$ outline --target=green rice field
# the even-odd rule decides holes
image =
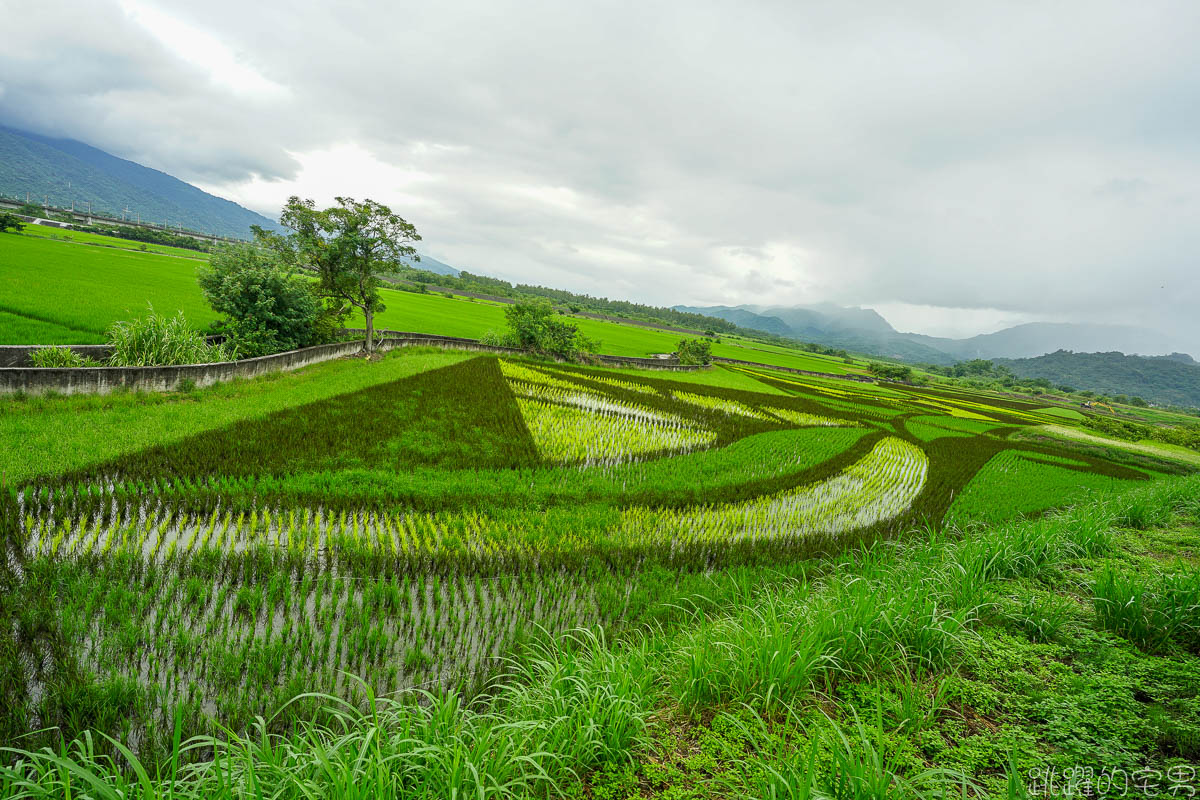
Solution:
[[[1200,759],[1200,572],[1200,485],[1187,455],[1095,439],[1058,407],[966,391],[819,377],[731,364],[682,374],[573,365],[414,347],[375,359],[345,358],[286,373],[174,393],[0,397],[0,515],[6,559],[0,573],[0,683],[0,797],[554,797],[581,798],[1027,797],[1031,771],[1111,764],[1168,774]],[[37,238],[0,237],[0,329],[9,337],[91,335],[144,302],[207,320],[188,259]],[[497,305],[392,291],[380,326],[470,337],[503,324]],[[607,352],[637,355],[673,348],[677,334],[581,319]],[[721,346],[829,374],[860,369],[837,359],[743,343]],[[35,292],[17,290],[47,263]]]
[[[165,315],[182,310],[194,327],[202,328],[217,320],[196,284],[196,267],[206,256],[177,248],[149,245],[147,251],[115,247],[121,240],[81,233],[63,233],[56,229],[28,226],[25,234],[0,236],[0,344],[26,344],[99,343],[111,323],[144,314],[149,304]],[[382,289],[386,310],[375,316],[378,328],[472,338],[505,328],[504,305],[465,298]],[[601,353],[640,357],[674,350],[683,334],[636,325],[573,317],[582,334],[600,342]],[[714,345],[713,355],[833,374],[861,373],[863,368],[833,358],[734,338]],[[350,320],[351,328],[363,322]]]

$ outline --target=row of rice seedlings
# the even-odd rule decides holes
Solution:
[[[908,434],[923,442],[929,442],[940,438],[949,437],[970,438],[976,435],[968,432],[956,430],[927,422],[922,420],[937,419],[932,417],[916,418],[908,418],[903,420],[903,425]]]
[[[788,423],[799,426],[843,426],[853,424],[846,420],[808,413],[799,410],[770,406],[763,409]]]
[[[502,358],[499,362],[502,374],[511,382],[523,382],[573,391],[594,389],[596,385],[611,387],[633,393],[656,396],[660,394],[659,389],[648,384],[590,373],[583,375],[574,374],[539,366],[535,367],[507,360]],[[579,383],[576,379],[581,379],[584,383]]]
[[[947,416],[936,416],[930,415],[914,417],[907,422],[914,422],[968,435],[979,435],[995,429],[1001,425],[994,421],[985,421]]]
[[[928,464],[924,451],[912,443],[889,436],[876,444],[869,454],[839,474],[825,481],[745,502],[682,510],[631,509],[623,513],[620,535],[636,539],[655,539],[677,545],[699,542],[728,542],[802,538],[814,534],[835,534],[866,527],[895,518],[909,508],[924,486]]]
[[[659,411],[592,392],[580,387],[572,387],[568,389],[514,381],[512,385],[514,395],[520,398],[575,407],[590,412],[599,413],[618,414],[636,419],[680,426],[687,426],[687,421],[677,415]]]
[[[667,451],[685,452],[712,444],[717,440],[717,432],[693,427],[680,418],[645,410],[631,415],[626,405],[604,400],[592,402],[589,395],[574,394],[553,398],[573,405],[563,405],[537,400],[519,399],[518,404],[530,434],[543,458],[556,463],[578,463],[584,466],[622,463],[642,454]]]
[[[71,502],[45,508],[31,503],[23,525],[28,555],[64,559],[130,557],[155,565],[210,574],[204,563],[234,564],[234,555],[245,554],[253,571],[322,569],[377,572],[413,568],[502,570],[538,563],[559,563],[575,554],[593,553],[600,542],[632,540],[616,513],[603,507],[564,508],[559,512],[505,514],[499,517],[476,510],[437,513],[255,508],[240,511],[215,509],[207,514],[181,513],[162,501],[154,507],[112,500],[89,516],[74,516]],[[861,431],[838,431],[836,435],[798,432],[763,435],[761,447],[741,446],[742,458],[766,459],[770,468],[746,474],[760,481],[804,472],[838,454],[863,436]],[[711,470],[723,475],[735,467],[714,450]],[[664,478],[670,475],[669,461],[648,475]],[[612,473],[612,481],[623,480],[624,468],[604,467]],[[640,544],[653,544],[660,540],[632,537]],[[774,445],[795,439],[790,449]],[[253,566],[266,554],[266,566]]]
[[[553,376],[544,371],[516,362],[505,359],[499,359],[499,364],[501,372],[510,383],[519,382],[562,389],[569,391],[576,391],[584,388],[577,383]]]
[[[656,387],[641,383],[629,380],[624,380],[608,376],[588,374],[585,379],[591,382],[624,390],[640,394],[653,395],[658,395],[659,391]]]
[[[887,400],[881,400],[877,403],[860,403],[828,398],[822,398],[818,401],[826,407],[834,411],[850,415],[856,418],[863,418],[877,420],[888,420],[911,411],[899,404],[892,404]]]
[[[959,419],[977,419],[981,421],[1007,421],[1012,423],[1035,424],[1043,424],[1046,420],[1032,404],[1015,401],[1010,402],[995,398],[970,397],[923,388],[919,390],[907,390],[914,404],[927,408],[935,408]]]
[[[672,392],[672,396],[679,401],[710,410],[731,415],[736,415],[769,421],[776,421],[773,417],[762,409],[751,406],[734,399],[712,395],[706,395],[676,390]]]
[[[109,515],[130,505],[149,516],[159,515],[169,505],[178,514],[208,517],[216,509],[259,516],[259,525],[294,527],[301,524],[318,504],[324,504],[326,513],[381,511],[407,507],[422,511],[451,511],[466,507],[484,509],[542,508],[561,503],[605,502],[624,506],[713,502],[745,482],[757,482],[811,467],[841,454],[865,434],[867,429],[821,426],[822,418],[809,419],[798,412],[794,422],[812,422],[814,426],[785,430],[773,429],[741,438],[721,448],[713,447],[667,459],[645,460],[585,470],[548,466],[517,469],[461,470],[420,468],[400,473],[387,470],[256,476],[233,475],[92,485],[26,487],[18,495],[25,514],[38,519],[38,525],[52,527],[98,514]],[[153,525],[178,526],[193,523],[163,521],[160,515]]]
[[[641,547],[643,556],[679,564],[692,563],[676,549],[661,550],[670,536],[657,536],[645,525],[633,529],[612,505],[588,504],[495,514],[473,509],[439,512],[401,512],[254,508],[243,510],[218,509],[205,514],[182,513],[164,502],[152,507],[114,500],[116,495],[88,495],[83,514],[61,488],[53,494],[59,505],[42,505],[42,491],[26,504],[23,535],[29,555],[59,559],[132,558],[196,574],[212,574],[212,563],[255,576],[271,569],[300,573],[312,568],[377,574],[416,569],[438,572],[468,571],[489,574],[512,569],[583,563],[595,555],[624,559]],[[1014,446],[996,439],[979,437],[929,442],[929,476],[914,511],[935,524],[958,498],[957,522],[973,496],[990,483],[1013,496],[993,497],[990,488],[982,505],[1007,515],[1035,509],[1018,499],[1035,499],[1046,508],[1074,496],[1075,487],[1108,488],[1114,480],[1145,480],[1146,474],[1101,460],[1027,445],[990,466],[963,496],[963,488],[998,451]],[[759,481],[783,478],[819,463],[863,436],[860,432],[836,429],[841,436],[826,450],[819,449],[822,438],[807,433],[792,453],[769,445],[773,435],[762,435],[763,448],[742,447],[742,457],[770,459],[774,469],[744,476]],[[886,507],[886,492],[849,492],[862,513],[837,505],[830,507],[841,516],[829,524],[805,523],[813,531],[842,532],[854,524],[872,525],[880,502]],[[687,518],[689,504],[704,496],[682,492],[664,515]],[[690,473],[689,480],[700,481],[706,473],[736,470],[714,449],[711,467]],[[626,467],[603,467],[595,471],[606,487],[627,479]],[[671,460],[647,464],[644,480],[668,479]],[[825,490],[842,487],[864,467],[861,463],[825,483]],[[715,486],[714,494],[738,498],[739,485]],[[777,494],[741,504],[766,507]],[[1026,482],[1050,481],[1051,487],[1034,491]],[[660,514],[638,503],[636,513]],[[799,459],[789,467],[785,458]]]
[[[248,720],[249,715],[267,712],[315,680],[345,696],[355,687],[345,675],[361,676],[379,695],[418,686],[476,684],[497,671],[515,644],[541,631],[558,632],[621,614],[612,593],[601,607],[589,582],[560,572],[487,579],[422,575],[373,579],[324,573],[293,580],[281,574],[261,583],[204,582],[159,569],[132,575],[117,567],[79,575],[67,585],[61,604],[65,633],[79,644],[80,665],[97,678],[130,678],[165,701],[164,708],[198,701],[204,713],[222,720]]]

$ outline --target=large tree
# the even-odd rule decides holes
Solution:
[[[368,199],[360,202],[352,198],[336,197],[336,206],[318,210],[314,201],[292,196],[284,207],[280,222],[292,232],[284,237],[256,231],[260,238],[275,246],[288,260],[317,273],[319,294],[331,300],[345,303],[362,312],[365,322],[367,351],[374,350],[374,316],[385,309],[378,290],[381,284],[379,273],[393,269],[402,259],[419,260],[412,243],[421,239],[414,226],[393,212],[389,207]]]
[[[20,217],[15,214],[7,212],[0,212],[0,233],[6,232],[10,230],[18,233],[23,230],[24,225]]]

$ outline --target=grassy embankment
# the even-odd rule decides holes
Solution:
[[[429,695],[422,703],[376,698],[362,711],[329,698],[326,718],[280,735],[262,731],[180,741],[160,767],[143,767],[129,752],[107,761],[102,739],[66,752],[23,753],[18,764],[0,769],[0,791],[6,796],[189,797],[486,797],[727,798],[1039,796],[1047,782],[1089,775],[1093,794],[1134,795],[1135,773],[1184,790],[1197,784],[1185,768],[1200,758],[1200,638],[1196,478],[1152,485],[1052,517],[873,547],[826,561],[801,574],[773,575],[769,568],[718,573],[676,620],[610,641],[585,631],[529,653],[483,706],[470,706],[453,693]]]

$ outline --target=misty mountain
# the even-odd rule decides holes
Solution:
[[[1080,353],[1061,350],[1034,358],[1018,359],[996,359],[996,363],[1005,365],[1017,376],[1027,378],[1047,378],[1056,384],[1089,389],[1111,395],[1139,396],[1153,404],[1200,407],[1200,367],[1190,356],[1180,353],[1154,357],[1126,355],[1119,352]]]
[[[279,229],[277,223],[236,203],[207,193],[170,175],[112,155],[78,141],[50,138],[0,126],[0,194],[23,201],[28,193],[31,202],[41,205],[45,196],[51,205],[86,209],[90,201],[93,212],[120,217],[126,208],[143,221],[187,228],[202,232],[245,239],[251,238],[250,225],[257,225],[270,229]]]
[[[795,330],[810,328],[816,330],[841,331],[880,334],[896,333],[894,328],[880,315],[872,309],[842,307],[827,303],[803,307],[769,306],[748,306],[759,314],[776,317],[782,320]]]
[[[833,347],[906,361],[945,364],[976,358],[1030,358],[1061,350],[1080,352],[1114,351],[1154,355],[1170,353],[1172,348],[1165,336],[1146,329],[1125,326],[1079,323],[1030,323],[1016,326],[993,333],[958,339],[899,332],[874,310],[821,304],[808,306],[723,306],[701,307],[674,306],[678,310],[718,317],[745,327]],[[781,321],[788,331],[778,328]]]
[[[718,317],[744,327],[832,347],[907,361],[952,364],[957,359],[948,353],[895,331],[877,312],[869,309],[852,309],[822,304],[805,307],[724,306],[702,307],[674,306],[675,310]]]
[[[750,310],[744,306],[739,308],[719,306],[717,307],[695,308],[684,306],[674,306],[673,310],[688,313],[698,313],[719,318],[744,328],[760,331],[786,337],[792,337],[796,335],[794,329],[783,320],[777,317],[763,315]]]
[[[457,277],[460,273],[460,270],[424,254],[419,254],[420,261],[414,261],[410,259],[401,259],[403,264],[411,268],[423,270],[443,275],[448,275]]]
[[[1048,323],[1038,322],[1019,325],[996,332],[958,340],[907,334],[917,340],[963,359],[982,358],[1030,358],[1060,350],[1091,353],[1118,351],[1129,354],[1162,355],[1172,351],[1168,338],[1150,330],[1128,326],[1082,323]]]

